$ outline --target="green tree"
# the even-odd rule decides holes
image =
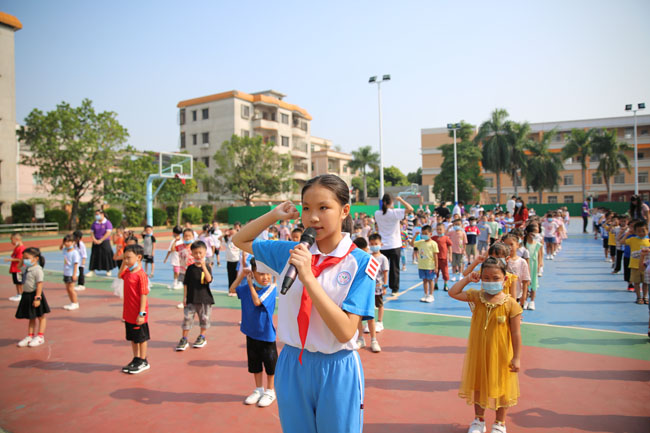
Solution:
[[[30,154],[23,155],[21,163],[36,167],[35,175],[39,177],[51,194],[60,195],[71,202],[70,227],[76,229],[80,202],[83,196],[90,193],[96,202],[104,192],[104,183],[115,161],[116,152],[126,141],[129,132],[116,120],[116,113],[105,111],[97,114],[89,99],[84,99],[79,107],[73,107],[65,102],[60,103],[55,110],[45,113],[37,109],[32,110],[25,120],[25,125],[20,128],[18,135],[30,148]]]
[[[510,164],[508,170],[510,176],[514,187],[514,195],[518,197],[519,172],[524,173],[526,169],[527,158],[525,152],[525,148],[529,142],[530,126],[527,122],[519,123],[512,121],[508,121],[505,125],[506,138],[508,146],[509,159]]]
[[[560,172],[562,169],[562,161],[559,155],[550,151],[550,144],[556,134],[556,129],[544,133],[540,141],[530,140],[526,145],[526,149],[529,153],[526,165],[525,176],[527,190],[531,189],[539,194],[539,203],[542,204],[542,194],[544,190],[553,190],[557,188],[559,184]]]
[[[508,112],[504,109],[495,109],[492,113],[490,119],[482,123],[474,142],[482,144],[482,164],[485,169],[496,174],[497,202],[501,204],[501,173],[509,170],[511,166],[507,134],[505,127]]]
[[[481,191],[483,190],[485,182],[481,174],[480,162],[482,155],[481,151],[477,145],[470,139],[474,126],[461,121],[461,127],[457,132],[457,146],[458,200],[465,202],[476,200]],[[443,156],[440,174],[435,177],[433,190],[436,195],[440,196],[442,202],[450,201],[454,202],[454,149],[453,142],[440,146]],[[453,130],[449,135],[453,138]]]
[[[294,183],[291,177],[291,158],[287,155],[278,154],[274,149],[275,143],[271,141],[264,143],[262,137],[240,137],[234,134],[229,141],[225,141],[213,157],[216,163],[214,174],[211,183],[221,192],[228,192],[238,196],[250,207],[253,197],[264,195],[271,196],[280,193],[292,191]]]
[[[605,131],[607,130],[599,130],[594,134],[593,141],[593,153],[599,155],[599,162],[597,170],[605,180],[608,198],[607,200],[611,202],[611,178],[619,173],[620,169],[623,168],[630,172],[630,162],[627,155],[623,152],[633,150],[627,143],[617,140],[616,134],[615,130]]]
[[[408,183],[410,184],[415,184],[422,185],[422,169],[420,166],[415,172],[411,172],[406,175]]]
[[[405,186],[410,185],[405,175],[401,171],[400,169],[394,166],[384,168],[384,178],[386,185],[391,186]]]
[[[565,159],[576,157],[579,159],[581,166],[581,174],[582,192],[583,200],[586,200],[586,172],[590,158],[593,153],[593,145],[592,141],[595,130],[591,129],[586,131],[582,129],[573,128],[562,150],[562,158]]]
[[[364,192],[362,201],[366,201],[368,196],[367,175],[367,169],[369,168],[373,169],[378,167],[379,163],[379,154],[372,151],[372,146],[364,146],[352,152],[353,159],[347,165],[353,170],[362,170],[363,190]]]
[[[176,224],[180,226],[183,205],[188,195],[198,192],[198,181],[202,181],[207,177],[206,168],[204,164],[200,162],[194,162],[194,169],[193,178],[189,179],[185,179],[185,182],[179,179],[168,179],[161,188],[156,200],[168,206],[176,206]],[[153,186],[154,192],[163,180],[155,181]]]
[[[367,188],[367,192],[369,197],[377,197],[379,190],[379,180],[378,175],[374,177],[371,171],[367,176],[367,181],[365,185]],[[364,182],[362,178],[357,176],[352,179],[351,183],[354,188],[359,191],[363,191],[364,186]],[[361,199],[360,201],[365,201]]]

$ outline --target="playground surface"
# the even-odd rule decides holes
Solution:
[[[151,339],[149,353],[151,369],[139,375],[124,375],[119,368],[131,359],[130,345],[124,339],[120,299],[112,294],[110,278],[99,276],[87,279],[87,291],[79,292],[81,309],[70,312],[60,309],[68,300],[61,280],[62,259],[59,251],[46,252],[46,294],[51,307],[44,346],[20,349],[15,344],[26,332],[26,321],[14,319],[16,304],[6,300],[14,291],[6,266],[0,266],[0,321],[3,331],[0,341],[0,376],[4,391],[0,396],[0,428],[8,432],[154,431],[158,432],[195,431],[241,432],[262,429],[268,432],[281,432],[276,405],[264,409],[243,405],[243,400],[254,388],[253,378],[247,371],[245,340],[238,327],[240,314],[237,298],[226,297],[225,259],[215,271],[215,306],[205,348],[173,352],[179,337],[183,311],[176,308],[183,292],[170,290],[171,269],[162,263],[165,250],[156,250],[157,266],[150,301]],[[621,275],[611,275],[609,264],[604,262],[600,243],[588,235],[572,234],[556,261],[546,261],[536,311],[524,311],[522,329],[523,343],[520,379],[521,399],[508,413],[507,422],[509,432],[650,432],[650,341],[647,334],[648,305],[634,305],[634,294],[626,292]],[[366,379],[364,432],[466,432],[474,410],[457,396],[469,325],[468,305],[449,298],[446,292],[437,290],[434,304],[419,303],[422,292],[415,267],[409,263],[407,272],[402,273],[401,296],[386,303],[385,330],[379,334],[382,353],[360,350]],[[167,246],[168,240],[158,244],[159,249]],[[494,413],[486,414],[490,424]],[[191,331],[191,340],[199,330]]]

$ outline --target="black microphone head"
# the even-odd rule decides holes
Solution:
[[[300,243],[307,243],[310,247],[314,244],[317,233],[315,228],[311,227],[308,227],[303,233],[300,239]]]

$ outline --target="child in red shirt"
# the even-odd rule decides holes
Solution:
[[[450,238],[444,234],[444,225],[440,222],[436,227],[436,231],[437,235],[431,238],[438,244],[438,267],[435,274],[434,286],[434,290],[438,290],[438,278],[441,271],[444,282],[444,290],[448,291],[447,281],[449,281],[448,264],[450,260],[452,242]]]
[[[118,274],[124,281],[124,294],[123,315],[126,331],[126,339],[131,342],[134,358],[129,364],[122,368],[123,373],[137,374],[150,368],[147,358],[147,342],[150,338],[148,323],[148,302],[149,284],[147,275],[142,268],[141,263],[144,253],[144,248],[140,245],[127,245],[124,250],[122,265]]]
[[[21,299],[23,290],[22,287],[22,268],[23,254],[25,247],[22,242],[22,236],[17,233],[12,234],[10,239],[14,249],[11,255],[11,258],[5,258],[4,262],[11,262],[9,272],[12,276],[13,283],[16,287],[17,294],[8,299],[18,303]]]

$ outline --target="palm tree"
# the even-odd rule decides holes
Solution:
[[[566,159],[578,156],[581,164],[581,170],[582,190],[583,200],[586,200],[586,172],[590,158],[593,152],[592,140],[594,133],[593,129],[586,131],[582,129],[573,128],[562,150],[562,158]]]
[[[508,170],[514,186],[514,195],[518,197],[518,172],[525,172],[526,169],[527,157],[525,153],[525,147],[529,142],[530,126],[527,122],[519,123],[512,121],[508,121],[505,125],[506,134],[510,158],[510,166]]]
[[[510,157],[507,138],[505,130],[505,125],[508,114],[505,109],[495,109],[492,113],[490,119],[482,123],[475,138],[475,142],[482,145],[482,164],[484,169],[496,173],[497,195],[497,202],[501,204],[501,183],[500,174],[510,168]]]
[[[355,151],[352,151],[353,159],[347,165],[353,170],[361,170],[362,174],[364,191],[363,197],[363,201],[366,201],[367,197],[367,190],[366,169],[369,167],[374,170],[379,164],[379,154],[372,151],[372,146],[364,146]]]
[[[556,129],[544,133],[540,141],[531,140],[527,143],[525,148],[529,154],[525,174],[527,189],[531,189],[539,194],[539,203],[542,204],[542,194],[545,189],[550,190],[556,189],[559,184],[560,172],[562,169],[562,161],[559,155],[550,151],[550,144],[556,134]]]
[[[615,130],[605,131],[607,130],[598,130],[593,137],[593,149],[594,153],[600,155],[599,164],[597,170],[602,176],[605,181],[608,197],[607,201],[611,201],[611,177],[617,175],[621,168],[625,168],[630,173],[630,162],[625,152],[633,149],[628,144],[617,140]]]

